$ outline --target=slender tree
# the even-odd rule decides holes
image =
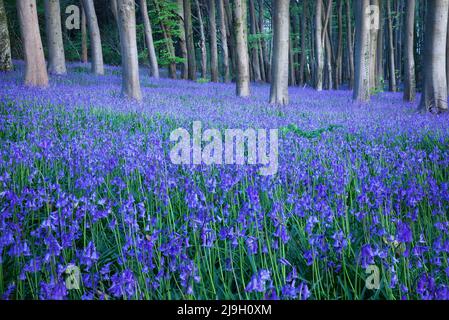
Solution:
[[[354,67],[355,69],[354,62],[353,36],[352,25],[351,4],[351,0],[346,0],[346,7],[347,29],[347,46],[348,50],[349,72],[349,87],[351,90],[354,86],[354,76],[355,72]]]
[[[66,69],[64,49],[62,34],[61,19],[60,4],[59,0],[45,0],[46,33],[47,35],[48,52],[49,56],[48,63],[48,72],[51,74],[61,75],[66,73]]]
[[[323,39],[322,41],[323,34],[322,15],[323,15],[322,11],[323,7],[323,0],[316,0],[315,21],[315,43],[316,65],[316,82],[315,86],[318,91],[321,91],[323,88],[323,80],[324,60]]]
[[[87,31],[86,18],[85,11],[82,5],[81,6],[81,43],[82,49],[81,60],[84,64],[88,62],[88,55],[87,36]]]
[[[263,79],[262,78],[260,68],[258,41],[252,41],[251,50],[251,62],[253,73],[252,71],[254,81],[259,82]],[[256,23],[257,25],[255,9],[254,0],[249,0],[249,5],[250,27],[250,32],[255,40],[257,36],[257,30]]]
[[[395,57],[394,38],[393,19],[391,9],[391,0],[386,0],[387,6],[388,33],[388,37],[389,41],[388,46],[389,50],[389,87],[390,91],[394,92],[397,91],[396,84],[396,76]]]
[[[303,6],[301,18],[301,56],[300,61],[299,82],[299,86],[303,86],[305,82],[305,76],[304,78],[305,72],[307,53],[306,45],[307,43],[306,39],[307,29],[307,20],[308,4],[308,0],[303,0]]]
[[[377,27],[380,23],[380,15],[375,12],[375,9],[371,9],[370,16],[370,46],[369,50],[370,56],[370,71],[369,69],[370,77],[370,91],[372,92],[376,89],[377,83],[377,52],[379,37],[379,28]],[[370,0],[370,7],[379,9],[379,0]]]
[[[194,43],[193,36],[192,17],[191,6],[191,0],[184,0],[184,22],[186,38],[187,51],[188,55],[188,80],[196,80],[196,63]]]
[[[187,52],[186,39],[184,25],[184,9],[183,0],[177,0],[177,5],[179,20],[179,46],[182,60],[181,67],[181,78],[185,80],[188,79],[188,59]]]
[[[217,38],[216,15],[216,5],[215,0],[209,0],[209,7],[208,5],[209,13],[209,22],[210,44],[210,54],[211,76],[211,82],[218,82],[218,57]]]
[[[201,60],[200,64],[201,68],[201,76],[203,79],[207,78],[207,54],[206,41],[205,30],[204,26],[203,17],[199,0],[195,0],[197,16],[200,32],[200,44],[199,42],[201,53]]]
[[[165,46],[165,53],[167,57],[168,61],[167,65],[168,69],[168,74],[169,78],[173,79],[177,79],[176,61],[176,57],[175,50],[172,37],[169,28],[164,20],[165,19],[159,19],[160,28],[161,28]],[[160,0],[153,0],[156,11],[159,16],[163,16],[163,11],[161,7],[161,3],[164,3]]]
[[[6,12],[4,5],[3,0],[0,0],[0,71],[8,71],[12,70],[11,51],[10,45],[10,41],[8,27]]]
[[[17,0],[17,8],[20,24],[23,45],[24,47],[24,55],[26,68],[25,71],[25,85],[32,86],[44,87],[48,86],[48,77],[42,43],[39,28],[38,17],[37,13],[36,0]]]
[[[229,57],[229,53],[227,37],[226,13],[225,11],[224,4],[223,0],[218,0],[218,8],[220,23],[221,47],[222,45],[222,54],[224,79],[225,83],[231,82],[230,81],[230,76]]]
[[[83,0],[83,7],[85,11],[89,33],[91,48],[92,72],[98,75],[103,75],[104,73],[103,56],[102,49],[100,32],[97,18],[94,5],[93,0]]]
[[[415,18],[415,10],[416,0],[407,0],[406,17],[405,42],[406,59],[405,60],[406,67],[405,68],[405,76],[404,99],[405,101],[414,102],[416,94],[415,70],[414,47],[414,40]]]
[[[136,35],[136,29],[135,6],[134,0],[117,0],[118,18],[118,22],[120,38],[122,62],[122,91],[125,96],[137,100],[141,100],[142,96],[139,79],[139,72],[138,57]]]
[[[370,33],[369,26],[370,22],[367,10],[370,4],[370,0],[360,0],[355,2],[355,17],[356,23],[355,54],[355,81],[354,86],[353,99],[358,102],[366,102],[370,100],[369,82],[370,60],[370,55],[369,51],[370,47]]]
[[[273,48],[272,71],[272,79],[270,95],[270,103],[274,104],[285,105],[289,103],[288,88],[289,53],[289,31],[290,25],[289,0],[285,0],[281,1],[274,1],[273,20]]]
[[[144,26],[145,42],[147,47],[150,65],[151,76],[155,78],[159,78],[159,68],[155,49],[152,32],[152,29],[148,13],[147,0],[140,0],[140,9]]]
[[[234,21],[235,25],[236,51],[237,82],[236,87],[237,96],[244,97],[248,97],[250,94],[250,88],[249,83],[250,79],[249,70],[249,59],[247,39],[247,9],[246,0],[234,0]]]
[[[421,100],[419,107],[420,110],[426,110],[437,113],[448,110],[448,98],[446,72],[445,63],[446,65],[446,44],[448,24],[448,20],[449,0],[433,0],[428,2],[427,14],[426,15],[424,60],[425,66],[425,71],[423,88]]]

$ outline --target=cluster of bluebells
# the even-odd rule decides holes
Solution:
[[[24,66],[16,61],[16,71],[0,74],[0,294],[3,299],[214,299],[218,298],[305,299],[369,298],[373,296],[390,299],[449,299],[449,265],[449,117],[415,113],[415,104],[404,104],[399,94],[382,93],[366,106],[352,105],[350,91],[317,92],[307,89],[292,88],[290,94],[292,103],[281,110],[266,103],[269,89],[266,85],[253,85],[251,99],[236,98],[233,85],[186,82],[166,79],[154,80],[142,75],[143,103],[124,100],[120,95],[120,76],[117,68],[107,67],[107,76],[99,77],[86,73],[86,65],[70,65],[70,75],[54,79],[49,89],[26,88],[19,85]],[[260,176],[255,166],[178,166],[171,163],[168,155],[171,145],[167,136],[177,127],[190,128],[192,121],[200,121],[212,128],[301,128],[297,130],[281,130],[278,175],[266,177]],[[382,272],[379,293],[365,290],[365,267],[377,265]],[[79,289],[67,288],[68,266],[76,266],[80,270]]]

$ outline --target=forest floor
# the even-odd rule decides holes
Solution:
[[[0,295],[5,299],[106,299],[115,298],[138,299],[449,299],[449,115],[438,116],[416,113],[416,104],[403,103],[401,93],[379,93],[366,105],[353,105],[350,91],[317,91],[301,88],[290,88],[290,106],[276,107],[268,104],[269,85],[253,84],[251,98],[235,98],[235,85],[149,78],[143,69],[141,76],[143,102],[137,103],[122,98],[120,68],[107,67],[105,76],[92,76],[87,65],[71,64],[68,76],[52,77],[49,89],[22,87],[23,64],[17,61],[15,72],[0,73]],[[192,132],[192,121],[201,121],[204,128],[279,129],[279,169],[275,176],[260,176],[256,165],[175,165],[170,160],[170,133],[178,127]],[[67,270],[80,270],[80,280],[73,289],[67,282]],[[366,270],[379,270],[379,283],[367,274]]]

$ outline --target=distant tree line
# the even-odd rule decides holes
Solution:
[[[371,96],[385,90],[403,92],[405,101],[414,102],[417,91],[422,92],[420,109],[435,112],[447,111],[449,64],[448,19],[449,0],[136,0],[48,0],[42,1],[30,0],[0,1],[0,67],[4,72],[12,69],[11,57],[26,60],[25,85],[47,86],[48,74],[66,74],[66,60],[90,62],[92,72],[98,75],[104,74],[104,64],[121,64],[123,69],[123,94],[140,101],[139,66],[148,66],[149,76],[159,78],[161,69],[166,69],[166,76],[175,79],[236,82],[236,95],[243,97],[251,96],[251,82],[266,82],[271,84],[270,102],[277,105],[289,104],[288,86],[309,86],[319,90],[353,89],[354,102],[368,102]],[[80,7],[80,29],[71,30],[65,29],[66,9],[70,4]]]

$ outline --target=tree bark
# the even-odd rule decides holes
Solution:
[[[193,36],[192,19],[191,4],[191,0],[184,0],[184,24],[186,36],[186,40],[188,59],[188,80],[196,80],[197,76],[196,75],[196,67],[195,50]]]
[[[210,54],[211,76],[211,82],[218,82],[218,57],[217,38],[216,15],[216,7],[215,0],[209,0],[209,7],[208,5],[209,13],[209,22],[210,44]]]
[[[289,31],[290,25],[289,0],[285,0],[283,1],[274,1],[273,18],[273,47],[272,70],[272,80],[270,94],[270,103],[272,104],[285,105],[289,103],[288,88],[288,82],[289,78],[288,74],[289,68]]]
[[[370,56],[370,92],[374,92],[376,90],[377,82],[377,56],[378,40],[379,30],[372,25],[375,24],[380,25],[380,16],[375,14],[375,12],[371,12],[370,20],[370,50],[369,48]],[[369,5],[379,8],[379,0],[371,0]]]
[[[236,57],[237,77],[236,90],[237,96],[243,97],[247,97],[250,95],[249,78],[249,60],[247,40],[247,11],[246,0],[235,0],[234,7],[235,39],[236,37]]]
[[[17,0],[17,7],[24,50],[25,66],[26,64],[25,73],[25,85],[29,86],[48,87],[48,76],[42,43],[39,29],[36,0]]]
[[[81,52],[82,50],[81,60],[84,64],[88,62],[88,56],[87,37],[87,32],[86,17],[84,8],[81,4],[81,47],[82,45]]]
[[[369,16],[367,14],[367,9],[370,4],[370,0],[360,0],[355,2],[356,30],[355,53],[355,79],[353,96],[353,100],[359,102],[368,102],[370,99],[369,84],[370,56],[369,52],[370,44]]]
[[[303,9],[301,19],[301,56],[300,61],[299,82],[299,86],[303,86],[305,82],[305,76],[304,78],[306,60],[306,56],[307,52],[306,47],[307,19],[308,5],[308,0],[303,0]]]
[[[207,78],[207,57],[206,40],[204,24],[202,16],[201,7],[199,1],[200,0],[195,0],[197,15],[200,28],[200,39],[201,61],[201,76],[204,80],[205,79]]]
[[[448,99],[446,72],[445,63],[446,65],[446,43],[448,30],[448,20],[449,0],[433,0],[428,3],[425,31],[426,39],[425,37],[424,68],[425,72],[423,90],[419,109],[439,113],[437,112],[448,111]]]
[[[415,100],[416,92],[415,70],[414,47],[414,34],[415,16],[415,12],[416,0],[407,0],[406,17],[405,42],[406,57],[405,64],[406,64],[405,71],[405,76],[404,99],[406,101],[412,102]]]
[[[223,0],[218,0],[218,8],[220,23],[221,44],[222,46],[223,67],[224,81],[225,83],[229,83],[230,81],[229,56],[227,36],[226,17],[226,15]]]
[[[61,19],[60,4],[59,0],[45,0],[45,6],[46,28],[48,51],[49,58],[48,61],[48,72],[51,74],[61,75],[66,73],[66,69],[64,49],[62,34]]]
[[[139,73],[138,56],[136,36],[136,29],[135,6],[134,0],[117,0],[118,20],[121,48],[122,64],[122,93],[129,98],[140,101],[142,97],[139,78]]]
[[[186,39],[184,25],[184,9],[183,0],[177,0],[178,9],[179,21],[180,25],[179,32],[179,44],[181,55],[181,59],[182,57],[183,61],[181,65],[181,78],[185,80],[189,79],[188,78],[188,59],[187,52]]]
[[[316,4],[315,19],[315,48],[316,62],[316,84],[315,86],[317,91],[322,91],[323,87],[323,81],[324,59],[323,41],[322,39],[323,31],[322,33],[323,28],[322,23],[322,12],[323,4],[322,0],[317,0]]]
[[[145,42],[147,47],[150,65],[150,72],[151,76],[155,78],[159,78],[159,68],[153,39],[151,23],[149,18],[147,4],[147,0],[140,0],[140,8],[144,25]]]
[[[0,71],[8,71],[12,70],[11,50],[7,19],[6,12],[4,5],[3,0],[0,0]]]
[[[259,82],[261,82],[262,78],[261,75],[260,68],[258,41],[254,41],[251,48],[251,57],[253,73],[254,77],[254,81]],[[249,7],[250,19],[250,27],[251,34],[255,37],[257,36],[256,19],[254,0],[250,0],[249,2],[250,8]]]
[[[83,6],[86,14],[88,29],[89,27],[89,33],[91,45],[92,72],[98,75],[103,75],[104,73],[103,56],[102,49],[100,32],[94,5],[93,0],[83,0]]]
[[[389,48],[389,75],[390,73],[389,82],[389,90],[393,92],[397,92],[396,83],[396,78],[395,55],[394,42],[393,23],[393,19],[391,11],[391,0],[386,0],[387,4],[387,12],[388,26]]]
[[[352,24],[351,7],[350,0],[346,0],[347,25],[347,40],[349,67],[349,88],[352,89],[354,88],[354,78],[355,72],[354,67],[355,69],[354,62],[353,37]]]

